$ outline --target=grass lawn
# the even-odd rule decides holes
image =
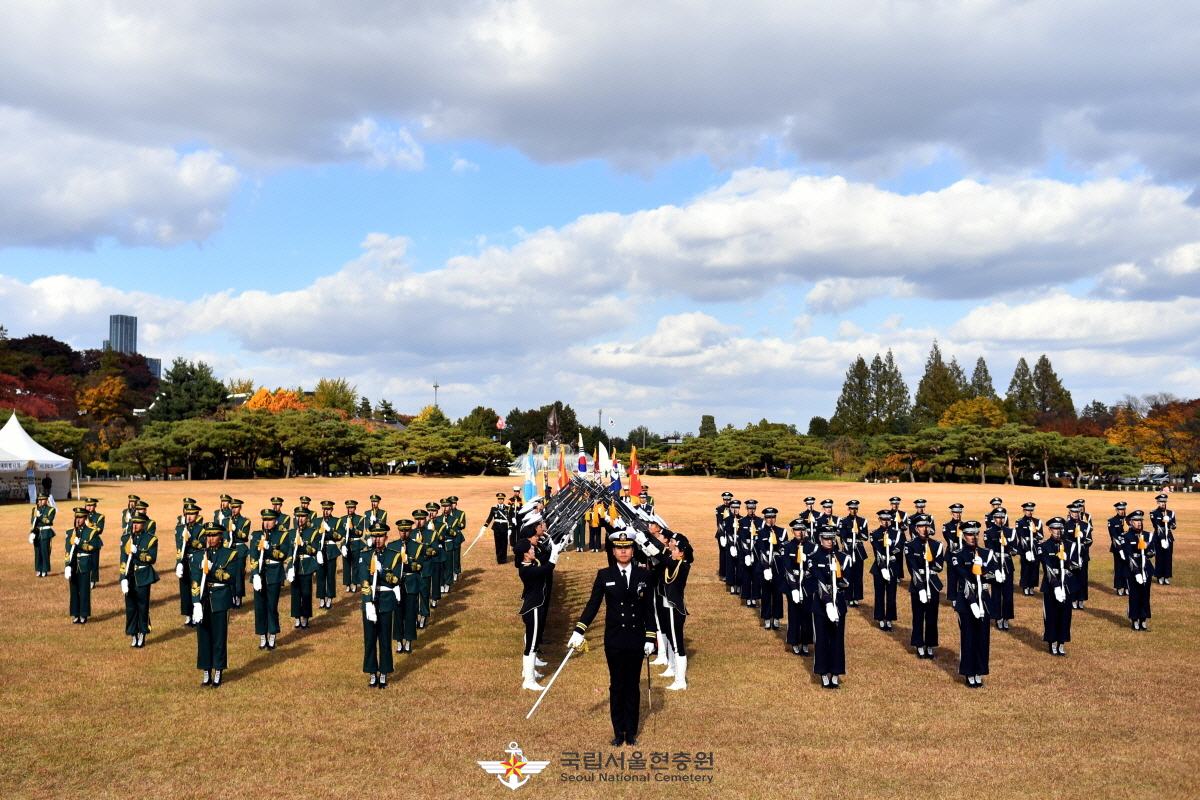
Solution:
[[[778,508],[784,524],[803,508],[803,496],[833,497],[838,514],[855,497],[870,522],[889,496],[925,497],[940,526],[952,501],[966,504],[965,519],[980,519],[997,493],[1015,518],[1023,501],[1036,501],[1041,519],[1060,514],[1079,491],[990,485],[812,483],[651,477],[658,512],[697,547],[688,590],[689,690],[674,693],[656,676],[638,750],[645,754],[713,753],[714,770],[567,767],[563,753],[631,754],[633,748],[611,749],[601,615],[589,636],[591,651],[571,661],[531,721],[524,718],[538,694],[520,689],[519,583],[512,564],[497,565],[489,533],[464,557],[464,574],[383,692],[366,688],[358,595],[340,595],[303,633],[286,624],[276,652],[258,651],[251,604],[230,613],[230,669],[220,691],[200,689],[193,631],[180,626],[172,528],[183,496],[196,497],[209,519],[221,492],[242,498],[251,519],[277,493],[290,511],[300,494],[338,502],[380,494],[394,521],[430,500],[456,493],[468,517],[467,542],[473,541],[495,493],[512,487],[513,479],[394,477],[273,481],[110,483],[84,485],[110,522],[90,624],[73,626],[67,612],[68,588],[61,575],[63,534],[74,502],[61,502],[50,578],[34,578],[26,505],[0,506],[0,675],[3,683],[0,782],[5,797],[611,797],[662,796],[781,797],[1200,797],[1200,568],[1200,495],[1171,495],[1180,522],[1173,587],[1153,586],[1151,633],[1133,633],[1125,618],[1125,600],[1113,592],[1105,522],[1118,498],[1148,512],[1155,506],[1151,492],[1085,492],[1097,524],[1088,608],[1075,613],[1068,659],[1050,657],[1041,641],[1041,599],[1018,595],[1012,633],[992,632],[991,672],[982,691],[967,691],[957,673],[957,628],[953,612],[943,604],[939,660],[918,661],[911,651],[906,591],[894,634],[880,633],[871,621],[871,592],[847,622],[847,673],[840,692],[821,691],[808,659],[796,657],[718,582],[712,510],[724,489]],[[144,649],[129,648],[116,565],[120,510],[129,491],[147,500],[160,531],[160,582],[152,588],[152,632]],[[603,555],[567,552],[559,562],[547,635],[549,671],[556,667]],[[528,758],[552,763],[513,794],[474,762],[501,759],[514,740]],[[607,782],[601,777],[646,776],[648,782]],[[664,783],[663,774],[700,780]]]

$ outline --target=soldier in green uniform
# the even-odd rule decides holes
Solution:
[[[29,540],[34,548],[34,564],[37,577],[44,577],[49,573],[51,560],[51,541],[55,534],[53,527],[56,511],[55,507],[49,504],[48,494],[37,494],[35,505],[31,511],[31,523]]]
[[[131,647],[142,648],[145,644],[145,636],[151,629],[149,614],[151,585],[159,580],[154,565],[157,559],[158,541],[156,536],[148,531],[149,518],[144,513],[136,513],[130,518],[129,531],[121,536],[121,587],[125,597],[126,619],[126,635],[131,636]]]
[[[432,527],[428,524],[429,514],[426,509],[416,509],[411,513],[415,523],[410,537],[421,544],[424,556],[421,574],[419,579],[417,629],[424,629],[431,612],[431,591],[436,571],[432,566],[432,560],[437,552],[437,543]]]
[[[187,506],[198,506],[198,502],[194,498],[186,497],[181,500],[182,508],[181,512],[177,517],[175,525],[183,524],[186,513]],[[140,499],[137,505],[136,503],[134,508],[142,507]],[[202,528],[203,526],[203,520],[200,520]]]
[[[157,522],[149,516],[148,510],[149,504],[143,500],[138,500],[135,506],[135,511],[147,517],[145,532],[157,536]]]
[[[282,511],[282,505],[284,501],[282,497],[275,496],[270,499],[272,510],[278,515],[277,522],[277,527],[286,530],[291,530],[292,526],[292,517]]]
[[[193,504],[185,505],[181,522],[175,527],[175,541],[177,558],[175,573],[179,582],[180,602],[180,612],[184,619],[184,626],[193,626],[191,599],[192,576],[190,570],[191,556],[194,551],[202,546],[201,535],[204,526],[199,520],[200,507]]]
[[[228,531],[228,520],[232,513],[231,506],[233,499],[229,494],[222,494],[219,498],[219,506],[213,515],[213,523],[219,527],[224,531]]]
[[[360,553],[357,572],[362,594],[364,645],[363,672],[369,674],[369,687],[387,688],[387,675],[393,671],[392,647],[393,615],[397,607],[403,573],[402,553],[387,548],[389,526],[382,522],[377,522],[368,529],[373,544]]]
[[[302,496],[298,498],[299,505],[293,508],[293,517],[297,516],[301,511],[305,512],[311,522],[315,519],[316,515],[315,511],[310,508],[311,498],[306,496]]]
[[[453,531],[450,568],[451,572],[449,583],[452,584],[457,581],[462,571],[461,563],[462,545],[465,541],[466,513],[457,507],[459,497],[450,495],[447,499],[449,506],[448,510],[444,509],[444,513],[448,520],[448,524]]]
[[[435,546],[431,560],[432,579],[430,586],[430,608],[436,608],[441,596],[449,590],[446,583],[448,570],[450,532],[447,527],[445,517],[441,514],[442,507],[440,503],[430,501],[425,507],[429,514],[428,524],[432,531],[432,537],[431,541]]]
[[[374,494],[369,497],[370,507],[364,515],[365,520],[364,525],[364,530],[368,530],[375,524],[381,522],[386,524],[388,521],[388,512],[379,508],[381,497]]]
[[[389,543],[388,550],[398,552],[403,566],[403,575],[400,587],[399,605],[393,617],[393,639],[396,641],[396,653],[411,653],[412,643],[417,639],[417,619],[420,601],[421,583],[421,573],[425,559],[424,545],[410,538],[415,521],[404,519],[396,523],[397,541]]]
[[[261,515],[261,529],[253,533],[249,546],[249,563],[254,594],[255,633],[260,636],[259,649],[275,650],[277,637],[281,630],[278,605],[282,586],[290,559],[288,544],[289,532],[276,527],[278,514],[271,510],[262,510]]]
[[[74,525],[65,538],[66,558],[64,574],[70,586],[70,612],[74,624],[85,624],[91,614],[91,596],[93,563],[100,546],[99,532],[88,524],[89,513],[85,507],[74,508]]]
[[[332,600],[336,595],[337,565],[342,537],[338,527],[338,519],[332,515],[334,501],[326,500],[320,502],[321,514],[314,526],[317,531],[317,549],[316,594],[321,608],[328,609],[332,607]]]
[[[91,560],[92,566],[91,583],[90,588],[95,589],[99,582],[99,573],[102,542],[106,519],[104,514],[99,513],[95,510],[99,501],[95,498],[88,498],[83,506],[88,513],[88,526],[96,530],[98,541],[95,551]]]
[[[121,511],[121,526],[123,535],[129,533],[132,518],[136,513],[136,504],[140,499],[138,495],[131,494],[127,496],[127,507]]]
[[[307,512],[301,511],[294,517],[295,527],[292,538],[292,560],[288,576],[291,586],[291,615],[294,620],[294,627],[307,629],[312,613],[313,579],[318,566],[316,558],[318,539],[316,527],[308,524]]]
[[[343,584],[347,593],[357,591],[359,587],[356,578],[358,555],[364,548],[363,539],[365,518],[357,513],[357,501],[353,500],[345,500],[346,514],[338,519],[338,529],[343,538],[341,549],[343,569]]]
[[[203,548],[192,552],[190,571],[193,577],[191,590],[193,622],[197,630],[197,668],[202,670],[202,686],[220,687],[222,673],[227,667],[228,611],[232,606],[233,584],[233,566],[238,557],[236,551],[224,544],[226,531],[214,523],[203,526]]]
[[[234,608],[241,608],[246,594],[246,583],[245,578],[251,530],[251,521],[242,515],[243,501],[239,499],[230,499],[229,514],[225,521],[224,527],[229,533],[226,544],[238,553],[233,572],[234,582],[232,604]]]

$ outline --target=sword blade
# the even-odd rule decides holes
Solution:
[[[526,716],[526,720],[531,717],[547,694],[550,688],[556,680],[574,651],[569,648],[562,661],[550,680],[545,686],[531,709]]]

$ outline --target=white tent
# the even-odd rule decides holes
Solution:
[[[23,428],[14,412],[8,421],[0,430],[0,480],[10,484],[15,481],[23,484],[28,482],[31,468],[37,491],[41,491],[41,482],[48,475],[52,481],[52,495],[57,500],[66,499],[70,489],[72,464],[71,460],[56,454],[34,441]]]

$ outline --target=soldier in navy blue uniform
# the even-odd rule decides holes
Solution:
[[[964,507],[961,503],[953,503],[949,508],[951,515],[951,519],[942,525],[942,533],[946,546],[947,559],[951,558],[956,551],[962,547],[961,531],[962,521],[962,514]],[[947,580],[946,595],[948,601],[953,605],[956,598],[957,586],[955,580]]]
[[[801,511],[797,518],[805,524],[807,538],[815,547],[817,539],[816,530],[821,513],[814,508],[816,501],[815,497],[809,496],[804,498],[805,509]]]
[[[606,609],[604,648],[610,676],[610,715],[614,732],[611,746],[636,745],[639,720],[641,663],[653,653],[657,631],[653,602],[653,576],[650,571],[632,563],[634,542],[623,528],[610,536],[610,544],[616,564],[597,571],[589,599],[568,642],[568,648],[577,649],[582,645],[586,631],[598,612],[602,601]]]
[[[741,517],[741,510],[742,504],[740,500],[735,499],[730,502],[728,514],[725,518],[722,530],[725,543],[724,547],[727,554],[726,569],[724,580],[731,594],[738,594],[740,590],[742,567],[737,551],[737,537],[738,527]]]
[[[509,545],[509,527],[510,523],[505,502],[507,494],[500,492],[495,495],[496,503],[491,507],[482,528],[492,530],[497,563],[506,565]]]
[[[1154,540],[1156,556],[1155,561],[1155,571],[1157,582],[1161,585],[1169,585],[1173,574],[1174,532],[1176,528],[1176,520],[1174,511],[1167,509],[1168,495],[1164,493],[1156,495],[1157,508],[1150,512],[1151,528]]]
[[[840,676],[845,674],[845,620],[849,582],[844,575],[850,560],[849,554],[837,552],[834,548],[839,528],[828,523],[820,527],[819,538],[820,546],[808,562],[808,575],[806,593],[813,618],[815,641],[814,673],[821,675],[822,688],[840,689]]]
[[[1053,517],[1045,524],[1050,536],[1041,545],[1039,556],[1043,569],[1042,585],[1044,628],[1043,641],[1047,642],[1052,655],[1066,657],[1064,643],[1071,641],[1072,596],[1078,589],[1078,575],[1082,568],[1079,541],[1064,538],[1065,520],[1061,517]]]
[[[538,676],[535,663],[537,659],[536,649],[544,632],[547,606],[551,584],[551,578],[560,554],[569,541],[565,538],[560,542],[552,544],[549,557],[543,562],[536,558],[534,542],[530,539],[522,539],[517,542],[515,553],[518,565],[518,574],[522,582],[523,589],[521,597],[522,604],[518,613],[523,619],[525,630],[524,647],[522,653],[522,688],[539,691],[544,688],[535,681]]]
[[[1144,530],[1144,512],[1136,510],[1128,515],[1130,527],[1126,534],[1123,549],[1129,574],[1128,591],[1128,616],[1133,630],[1148,630],[1146,623],[1151,616],[1150,601],[1150,590],[1151,580],[1156,574],[1154,559],[1155,553],[1153,536]]]
[[[896,598],[899,575],[898,566],[903,562],[904,556],[903,544],[893,526],[894,516],[892,510],[880,510],[877,514],[878,526],[871,534],[871,544],[873,555],[873,562],[869,572],[873,575],[874,591],[874,618],[877,622],[880,630],[892,631],[894,622],[897,618],[897,609]]]
[[[780,630],[783,613],[783,596],[786,586],[784,577],[777,569],[776,559],[786,538],[784,529],[776,524],[778,510],[772,506],[763,511],[764,523],[753,543],[755,580],[760,588],[760,615],[765,630]]]
[[[718,578],[724,582],[728,569],[728,555],[725,528],[725,520],[731,513],[730,505],[733,500],[733,493],[726,491],[721,494],[722,503],[715,508],[715,538],[718,544]]]
[[[866,544],[869,540],[869,529],[867,521],[858,515],[860,504],[858,500],[851,500],[846,503],[848,510],[847,516],[841,518],[839,525],[839,535],[841,542],[841,550],[849,556],[849,565],[846,576],[850,584],[847,599],[849,607],[857,607],[864,596],[864,564],[866,557]]]
[[[1082,504],[1077,499],[1067,507],[1070,517],[1065,521],[1064,532],[1064,538],[1075,540],[1079,545],[1081,567],[1077,576],[1077,590],[1072,599],[1073,608],[1084,609],[1084,602],[1089,599],[1088,591],[1090,550],[1093,540],[1093,531],[1090,516],[1085,517]]]
[[[936,523],[934,517],[926,513],[927,501],[921,497],[913,501],[914,507],[914,511],[908,516],[909,530],[909,539],[916,537],[915,527],[916,517],[922,515],[928,518],[928,523],[931,536],[936,529]]]
[[[945,545],[931,538],[932,518],[925,514],[914,514],[911,518],[916,538],[910,539],[905,548],[905,557],[910,579],[909,589],[913,620],[910,644],[916,647],[917,658],[932,659],[936,657],[934,649],[939,644],[938,629],[938,610],[941,591],[943,587],[939,574],[943,570],[945,562]]]
[[[798,517],[790,523],[791,537],[784,544],[778,561],[780,570],[785,580],[787,592],[788,623],[785,640],[794,655],[810,656],[810,647],[814,642],[813,618],[805,597],[805,582],[808,560],[818,547],[814,539],[809,536],[809,523]]]
[[[840,529],[840,518],[833,513],[834,503],[832,499],[826,497],[820,504],[822,509],[816,521],[816,538],[819,542],[819,538],[820,527],[824,525],[831,525],[836,528]]]
[[[909,514],[898,507],[903,500],[898,496],[889,497],[890,510],[892,514],[892,527],[901,547],[902,551],[910,537]],[[904,564],[903,557],[896,566],[898,580],[904,578]]]
[[[761,594],[762,586],[757,577],[754,561],[754,542],[764,525],[763,518],[756,516],[757,501],[753,499],[745,500],[746,515],[738,520],[737,533],[736,537],[739,567],[741,574],[739,597],[745,602],[747,607],[756,607]]]
[[[683,637],[683,626],[689,613],[685,603],[685,591],[694,555],[691,545],[685,536],[671,531],[660,525],[661,518],[657,517],[648,525],[651,533],[664,550],[650,558],[651,568],[655,576],[654,598],[660,655],[667,654],[667,669],[660,673],[659,677],[674,677],[674,682],[666,687],[672,690],[685,690],[688,658]]]
[[[958,585],[953,606],[958,614],[960,634],[959,674],[965,676],[967,688],[975,689],[983,687],[982,676],[989,674],[990,629],[988,623],[989,587],[995,583],[999,566],[994,552],[978,546],[980,523],[969,520],[961,525],[962,546],[950,556],[951,570],[950,580]]]
[[[1118,596],[1123,596],[1127,594],[1129,577],[1129,571],[1125,560],[1124,543],[1127,526],[1127,519],[1126,514],[1127,504],[1124,500],[1114,503],[1115,515],[1107,520],[1108,533],[1110,537],[1110,550],[1113,560],[1113,585]]]
[[[1023,595],[1032,596],[1039,583],[1039,566],[1038,551],[1043,538],[1042,521],[1034,516],[1036,504],[1032,502],[1026,502],[1021,505],[1023,515],[1014,524],[1014,534],[1017,539],[1018,556],[1020,563],[1020,573],[1019,584],[1022,589]]]
[[[1020,551],[1013,529],[1007,525],[1007,512],[1002,506],[992,512],[992,523],[988,528],[983,546],[996,557],[995,571],[996,575],[995,585],[990,594],[989,614],[993,620],[997,630],[1011,631],[1010,622],[1015,617],[1014,604],[1014,556],[1019,556]]]

